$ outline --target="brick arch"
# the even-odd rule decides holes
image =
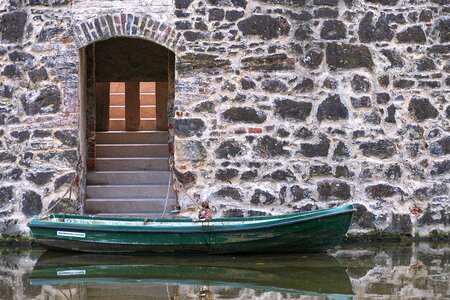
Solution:
[[[176,31],[175,28],[168,24],[160,21],[148,14],[122,13],[114,13],[95,17],[90,19],[77,22],[72,26],[72,30],[76,46],[79,49],[96,42],[116,37],[130,37],[139,38],[153,42],[165,47],[175,53],[177,53],[178,48],[183,39],[181,33]]]

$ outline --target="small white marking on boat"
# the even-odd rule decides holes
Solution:
[[[64,270],[62,271],[57,271],[57,276],[65,276],[82,275],[86,275],[86,270]]]
[[[85,233],[77,232],[61,231],[57,231],[57,236],[75,237],[85,238],[86,236],[86,234]]]

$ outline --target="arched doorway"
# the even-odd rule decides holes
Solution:
[[[120,37],[97,42],[81,49],[82,62],[86,74],[84,82],[84,106],[86,130],[86,147],[85,152],[87,171],[85,185],[85,198],[84,213],[89,214],[120,216],[160,216],[164,209],[168,211],[175,202],[174,190],[169,185],[169,168],[168,119],[174,92],[174,54],[166,48],[150,41],[134,38]],[[165,202],[168,194],[169,201]]]

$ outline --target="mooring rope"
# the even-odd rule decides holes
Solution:
[[[69,195],[69,200],[72,200],[72,190],[75,185],[79,186],[80,176],[80,174],[81,158],[77,163],[76,171],[68,189],[66,191],[53,205],[43,212],[37,217],[40,219],[45,219],[48,215],[64,198],[68,193]]]

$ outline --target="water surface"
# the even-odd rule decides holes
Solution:
[[[143,256],[87,254],[66,252],[24,251],[10,251],[0,248],[0,299],[206,299],[361,299],[365,298],[388,299],[450,299],[450,245],[428,243],[406,244],[357,244],[345,245],[326,254],[308,254],[257,256]]]

